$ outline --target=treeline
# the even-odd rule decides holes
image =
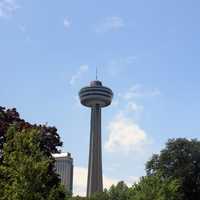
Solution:
[[[14,109],[6,109],[0,106],[0,200],[87,200],[87,198],[81,197],[74,197],[64,189],[57,174],[55,173],[54,166],[55,161],[51,154],[58,152],[58,147],[62,146],[62,143],[55,127],[49,127],[46,125],[33,125],[20,118],[18,112]],[[139,182],[134,184],[129,188],[124,182],[120,182],[115,186],[111,186],[111,188],[101,193],[95,194],[89,199],[94,200],[196,200],[200,199],[200,141],[195,139],[191,140],[182,138],[168,140],[164,149],[158,154],[153,155],[151,159],[146,164],[146,175],[140,178]]]
[[[0,200],[62,200],[67,199],[67,197],[71,195],[66,192],[61,184],[60,178],[55,172],[54,163],[55,161],[52,156],[52,153],[58,153],[58,147],[62,146],[62,143],[55,127],[49,127],[45,125],[39,125],[31,124],[20,118],[19,113],[14,109],[6,109],[0,106]]]
[[[189,140],[183,138],[171,139],[166,143],[166,147],[158,154],[153,155],[151,159],[147,162],[146,167],[146,176],[140,178],[139,182],[134,184],[132,187],[128,187],[122,182],[118,183],[116,186],[112,186],[109,190],[105,190],[103,193],[94,195],[95,196],[90,199],[95,200],[199,200],[200,198],[200,141],[196,140],[197,139]],[[88,199],[86,198],[75,197],[74,200],[84,199]]]

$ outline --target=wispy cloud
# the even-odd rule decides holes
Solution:
[[[149,144],[151,144],[152,140],[143,128],[142,129],[138,122],[141,116],[144,111],[144,106],[139,99],[149,97],[154,97],[160,94],[160,91],[157,89],[151,89],[149,90],[143,87],[139,83],[129,88],[128,90],[121,94],[117,94],[114,103],[113,107],[117,110],[116,114],[113,118],[108,125],[108,137],[106,141],[104,146],[106,151],[114,153],[115,152],[119,152],[127,154],[131,152],[144,153],[148,148]]]
[[[0,0],[0,17],[3,18],[7,18],[12,16],[15,12],[18,7],[18,6],[15,0]]]
[[[156,88],[148,90],[145,89],[142,85],[138,84],[137,84],[135,85],[134,85],[128,89],[128,91],[124,94],[124,98],[127,100],[128,100],[139,97],[156,96],[160,95],[160,91]]]
[[[142,111],[143,111],[144,107],[141,105],[140,105],[137,103],[133,101],[128,101],[127,104],[127,109],[129,112],[133,112],[138,113]]]
[[[70,85],[75,85],[77,81],[81,78],[84,73],[88,71],[89,68],[88,65],[81,65],[76,73],[71,77],[70,81]]]
[[[105,149],[110,152],[122,152],[126,153],[135,152],[139,152],[143,151],[145,145],[149,144],[149,138],[148,138],[146,133],[141,127],[128,117],[124,115],[120,114],[121,115],[116,116],[114,120],[111,121],[108,128],[109,130],[109,136],[107,141],[105,145]]]
[[[83,167],[80,167],[78,166],[74,168],[74,195],[84,196],[86,195],[87,177],[87,168]],[[105,188],[109,189],[112,185],[116,185],[120,180],[115,179],[105,176],[103,176],[103,180],[104,188]],[[136,177],[129,177],[124,181],[129,185],[130,185],[134,183],[134,182],[138,180],[138,178]]]
[[[67,16],[64,20],[63,24],[64,24],[65,29],[67,29],[68,30],[71,26],[71,22]]]
[[[121,17],[115,16],[111,17],[109,17],[105,19],[100,23],[96,25],[95,30],[98,33],[103,33],[111,31],[116,31],[122,29],[125,25],[124,21]]]
[[[115,97],[114,102],[113,100],[112,106],[118,109],[120,114],[121,113],[122,113],[126,115],[131,113],[133,114],[137,114],[141,113],[144,109],[144,106],[142,105],[140,100],[148,97],[152,97],[152,98],[160,95],[161,94],[160,90],[156,88],[152,89],[147,89],[141,85],[139,84],[135,84],[126,90],[125,92],[116,94]]]

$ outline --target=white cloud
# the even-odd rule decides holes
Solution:
[[[70,20],[66,17],[64,20],[64,27],[67,29],[69,29],[71,25],[71,24]]]
[[[70,81],[70,85],[74,85],[82,76],[86,71],[88,71],[89,68],[88,65],[81,65],[76,73],[72,76]]]
[[[108,125],[108,138],[106,141],[104,146],[106,151],[111,152],[119,152],[129,154],[127,153],[134,152],[143,153],[147,151],[148,145],[152,142],[151,138],[147,135],[146,131],[141,128],[138,122],[144,110],[144,106],[139,101],[138,97],[143,97],[143,98],[151,96],[153,97],[159,95],[160,93],[158,89],[154,89],[150,90],[144,89],[140,84],[136,84],[123,93],[117,94],[114,104],[114,108],[117,109],[116,115],[113,118]]]
[[[124,116],[128,115],[133,114],[138,116],[139,115],[143,112],[144,108],[143,105],[141,105],[135,97],[135,96],[139,95],[139,93],[135,93],[135,89],[133,92],[132,88],[130,89],[129,89],[125,92],[124,93],[120,93],[116,94],[113,102],[112,105],[115,109],[118,109],[117,116],[120,114],[124,115]],[[139,87],[137,85],[133,87],[135,88]]]
[[[137,84],[135,85],[130,88],[129,89],[124,95],[124,99],[129,100],[133,99],[137,97],[153,96],[157,96],[160,95],[160,91],[156,88],[149,90],[144,89],[140,84]]]
[[[80,108],[81,107],[82,107],[80,103],[79,95],[78,94],[74,96],[74,101],[76,106]]]
[[[87,169],[82,167],[75,167],[74,170],[74,186],[73,191],[75,196],[76,195],[85,196],[86,192],[87,178]]]
[[[128,112],[139,112],[143,111],[143,106],[138,104],[137,103],[133,101],[129,101],[127,104],[127,108]]]
[[[140,178],[141,177],[131,176],[126,179],[128,180],[125,180],[125,181],[130,188],[133,184],[138,182]]]
[[[105,144],[105,149],[109,152],[121,152],[125,153],[136,152],[142,152],[147,144],[149,144],[149,139],[147,136],[146,132],[137,124],[132,120],[126,116],[122,114],[120,114],[111,121],[108,127],[109,133],[108,139],[106,143]]]
[[[96,29],[95,29],[97,33],[103,33],[111,31],[115,31],[119,30],[125,26],[124,21],[121,17],[115,16],[111,17],[109,17],[104,20],[103,22],[96,26]]]
[[[18,7],[16,1],[14,0],[0,0],[0,17],[4,18],[8,18],[8,17],[12,16]]]
[[[116,185],[119,181],[120,180],[110,178],[105,176],[103,176],[103,180],[104,188],[109,189],[112,185]]]
[[[74,195],[85,196],[86,194],[87,178],[87,172],[88,174],[87,168],[81,167],[75,167],[74,170]],[[106,177],[107,176],[103,176],[104,189],[105,188],[110,188],[111,185],[116,184],[117,184],[119,180],[114,179]]]
[[[124,95],[124,99],[129,100],[142,95],[141,89],[141,85],[137,84],[135,85],[128,89],[128,90]]]

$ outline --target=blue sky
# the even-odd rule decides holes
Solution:
[[[74,185],[76,194],[83,194],[85,189],[85,180],[88,156],[90,110],[82,107],[77,100],[77,95],[80,88],[86,85],[95,78],[95,68],[98,67],[99,77],[103,84],[112,88],[115,94],[112,106],[103,109],[103,118],[102,135],[103,139],[104,185],[107,187],[121,179],[130,184],[140,176],[144,175],[144,164],[153,153],[160,152],[168,138],[180,137],[199,138],[200,128],[199,122],[200,114],[200,81],[199,54],[200,50],[199,1],[173,0],[164,1],[156,0],[97,1],[63,0],[56,1],[22,0],[0,0],[0,96],[0,106],[16,107],[22,118],[34,123],[47,123],[57,127],[64,143],[63,151],[68,151],[72,153],[75,163],[75,170]]]

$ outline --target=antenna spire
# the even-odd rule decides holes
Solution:
[[[98,80],[98,68],[96,66],[96,80]]]

